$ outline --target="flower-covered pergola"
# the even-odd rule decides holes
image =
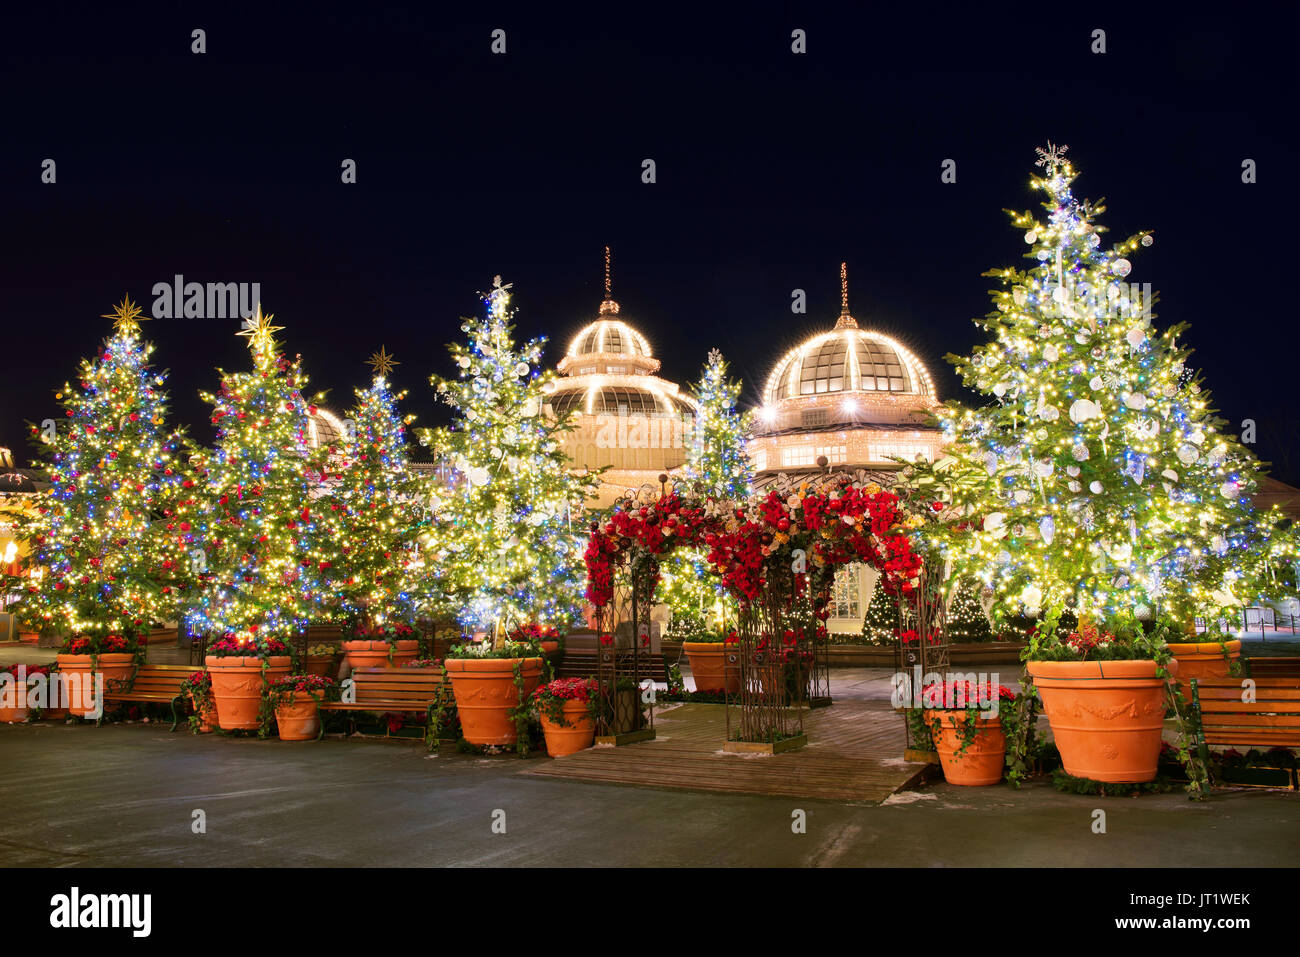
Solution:
[[[913,548],[909,529],[919,524],[900,497],[876,484],[838,473],[736,501],[698,500],[670,492],[652,501],[629,500],[602,523],[594,523],[585,556],[588,574],[587,597],[596,608],[602,642],[613,641],[610,608],[620,567],[630,573],[635,657],[642,614],[653,600],[660,557],[679,546],[707,546],[709,564],[740,605],[740,627],[731,639],[741,675],[738,727],[732,732],[730,707],[727,733],[741,741],[773,743],[801,735],[801,709],[822,690],[816,678],[819,660],[824,685],[827,635],[825,627],[836,569],[851,563],[865,563],[880,572],[880,587],[913,614],[921,594],[922,558]]]

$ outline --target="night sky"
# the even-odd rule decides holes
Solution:
[[[861,323],[902,339],[929,364],[944,399],[962,394],[943,356],[983,340],[971,319],[988,312],[986,269],[1020,264],[1027,247],[1001,210],[1039,207],[1028,186],[1037,146],[1064,142],[1077,169],[1076,196],[1107,199],[1110,239],[1150,227],[1156,243],[1135,255],[1131,281],[1155,284],[1159,326],[1183,320],[1217,405],[1230,421],[1257,420],[1260,453],[1280,479],[1300,484],[1300,418],[1295,414],[1294,279],[1295,59],[1283,18],[1266,7],[1219,19],[1083,5],[1056,20],[1037,4],[993,14],[946,14],[933,5],[741,5],[716,13],[697,5],[610,4],[599,8],[432,4],[406,12],[304,5],[285,13],[214,6],[148,14],[117,5],[6,10],[0,34],[3,68],[0,442],[28,462],[24,422],[59,414],[52,395],[112,327],[100,314],[128,293],[149,311],[156,281],[258,282],[289,354],[301,352],[312,384],[341,412],[370,374],[363,360],[383,343],[402,363],[393,377],[423,425],[442,420],[426,376],[453,372],[445,349],[496,273],[513,283],[521,335],[548,334],[551,365],[601,300],[603,245],[613,246],[615,299],[651,341],[667,378],[688,383],[715,345],[730,358],[752,404],[775,359],[807,334],[830,327],[838,313],[838,263],[848,260],[852,310]],[[248,367],[238,320],[162,319],[143,326],[169,379],[175,417],[204,443],[213,437],[198,390],[217,386],[216,366]],[[808,290],[808,315],[790,314],[791,289]],[[357,185],[339,182],[343,158],[357,160]],[[792,29],[807,30],[807,55],[790,53]],[[492,29],[506,29],[507,54],[490,53]],[[206,29],[207,54],[190,53],[192,29]],[[1241,183],[1242,159],[1258,162],[1258,183]],[[39,182],[44,158],[56,159],[57,184]],[[1107,53],[1090,53],[1092,29],[1106,30]],[[656,160],[658,183],[641,183],[642,159]],[[957,183],[940,183],[944,159],[957,160]]]

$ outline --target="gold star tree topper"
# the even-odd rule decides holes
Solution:
[[[390,375],[396,365],[401,364],[390,354],[386,353],[385,347],[381,344],[381,349],[370,357],[368,361],[374,373],[378,376],[386,377]]]
[[[114,306],[111,313],[102,315],[102,318],[109,318],[114,320],[114,329],[120,333],[125,332],[139,331],[138,322],[153,318],[143,315],[141,308],[126,295],[120,304]]]
[[[242,329],[237,335],[249,337],[255,341],[263,341],[271,338],[272,334],[277,331],[281,331],[283,327],[278,327],[271,324],[273,314],[263,314],[259,303],[253,316],[244,320]]]

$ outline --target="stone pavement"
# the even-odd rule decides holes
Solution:
[[[1048,786],[959,788],[940,783],[897,794],[880,806],[856,806],[824,801],[612,787],[519,774],[521,767],[551,759],[427,754],[416,744],[343,740],[297,743],[168,733],[162,725],[0,725],[0,768],[5,805],[0,817],[0,866],[509,866],[1061,866],[1294,866],[1300,858],[1300,797],[1264,790],[1217,791],[1208,802],[1190,803],[1182,793],[1111,799],[1059,794]],[[1091,831],[1096,807],[1107,813],[1106,834]],[[806,812],[807,833],[792,833],[792,813]],[[492,833],[493,812],[505,812],[506,834]],[[191,831],[196,810],[204,812],[206,834]]]

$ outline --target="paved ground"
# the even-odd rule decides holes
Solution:
[[[875,866],[1290,866],[1300,861],[1300,795],[1252,789],[1217,792],[1207,803],[1189,803],[1181,793],[1112,799],[1057,794],[1050,786],[958,788],[941,783],[896,795],[882,807],[597,785],[522,775],[530,761],[457,755],[429,756],[415,743],[335,740],[299,744],[167,733],[163,725],[69,726],[44,725],[0,726],[0,794],[0,866],[428,866],[432,865]],[[888,696],[888,674],[865,670],[833,673],[837,696],[869,698]],[[1094,808],[1106,811],[1106,834],[1093,833]],[[807,833],[792,833],[792,813],[806,812]],[[206,816],[206,834],[191,832],[196,809]],[[504,812],[506,833],[492,833],[494,811]]]

